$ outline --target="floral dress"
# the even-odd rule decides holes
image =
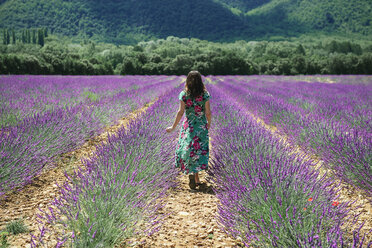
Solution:
[[[207,120],[205,114],[205,103],[209,100],[210,96],[208,92],[206,91],[201,95],[193,99],[184,92],[183,90],[179,95],[179,99],[185,103],[186,118],[183,123],[179,136],[178,143],[175,156],[176,160],[176,167],[181,169],[184,174],[189,174],[199,172],[199,171],[208,169],[209,151],[209,136],[207,126]]]

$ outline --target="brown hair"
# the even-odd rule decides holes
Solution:
[[[205,90],[205,87],[202,80],[201,74],[197,71],[190,71],[188,74],[186,81],[185,88],[186,93],[192,97],[190,98],[195,98],[198,96],[202,95]]]

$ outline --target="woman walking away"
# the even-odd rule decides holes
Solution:
[[[209,150],[209,136],[208,131],[211,125],[210,96],[203,83],[201,75],[198,71],[190,71],[187,77],[184,90],[179,95],[180,104],[179,109],[172,127],[167,127],[166,132],[173,132],[181,119],[186,109],[186,118],[180,131],[177,149],[176,148],[175,159],[176,167],[181,169],[182,173],[189,175],[189,185],[191,189],[196,189],[196,186],[201,186],[202,184],[199,179],[198,171],[208,170]]]

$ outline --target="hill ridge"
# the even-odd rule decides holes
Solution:
[[[0,28],[13,28],[17,30],[28,28],[48,27],[52,32],[63,35],[119,44],[135,44],[140,41],[173,36],[184,38],[195,38],[212,41],[225,42],[263,38],[273,36],[297,36],[315,31],[357,33],[363,35],[372,35],[372,3],[368,0],[359,0],[348,2],[337,0],[266,0],[262,1],[254,0],[250,1],[236,0],[191,0],[187,1],[179,0],[131,0],[118,2],[113,0],[73,0],[69,1],[55,0],[0,0]]]

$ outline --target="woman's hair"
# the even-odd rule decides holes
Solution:
[[[201,95],[202,95],[205,90],[205,87],[202,80],[201,74],[197,71],[190,71],[188,74],[186,81],[185,88],[186,93],[192,97],[190,98],[195,98]]]

